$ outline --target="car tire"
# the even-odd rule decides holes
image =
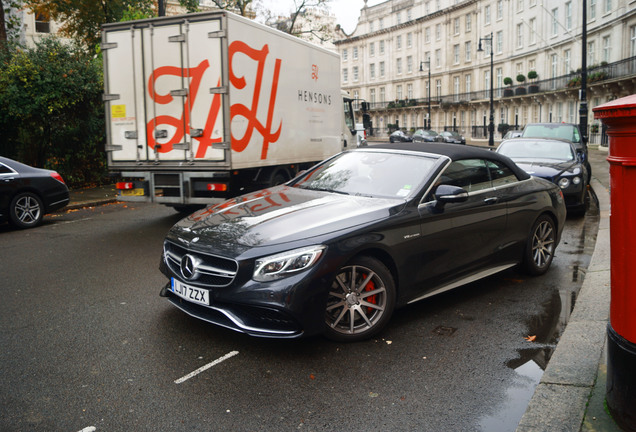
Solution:
[[[556,246],[556,236],[557,234],[555,222],[550,216],[544,214],[535,221],[529,235],[524,256],[523,267],[526,273],[537,276],[546,273],[550,266],[553,259]]]
[[[339,270],[330,287],[325,314],[325,336],[330,339],[343,342],[353,342],[367,339],[377,334],[388,322],[395,307],[396,291],[395,285],[392,275],[385,265],[375,258],[366,256],[361,256],[355,258]]]
[[[39,196],[30,192],[23,192],[18,194],[12,199],[9,210],[10,218],[12,224],[21,229],[31,228],[40,224],[43,218],[44,212],[44,208],[43,203]]]

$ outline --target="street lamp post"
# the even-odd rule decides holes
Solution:
[[[491,31],[490,36],[479,38],[478,48],[477,52],[483,52],[482,45],[482,41],[490,41],[490,116],[489,121],[490,121],[488,129],[489,129],[489,146],[494,148],[494,111],[493,104],[494,106],[493,95],[493,73],[494,61],[493,54],[494,56],[493,38],[493,34]]]
[[[424,61],[420,62],[420,72],[424,71],[423,70],[423,64],[427,64],[428,70],[428,96],[427,94],[428,100],[428,128],[430,131],[431,127],[431,100],[430,96],[431,88],[431,77],[430,58],[426,61]],[[426,123],[425,125],[425,130],[426,128]]]

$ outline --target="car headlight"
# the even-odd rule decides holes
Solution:
[[[253,278],[255,281],[264,282],[272,281],[286,277],[298,272],[311,268],[319,259],[326,247],[322,245],[313,246],[289,251],[282,253],[261,258],[256,260],[255,268]]]
[[[573,184],[577,185],[581,183],[581,178],[579,177],[574,177],[572,180]]]
[[[562,177],[564,178],[560,178],[558,182],[558,186],[563,189],[567,188],[570,184],[570,180],[568,178]]]

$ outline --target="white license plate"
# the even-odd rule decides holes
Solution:
[[[174,278],[171,278],[171,291],[177,295],[188,301],[199,304],[208,305],[210,304],[209,299],[209,291],[188,285],[182,283]]]

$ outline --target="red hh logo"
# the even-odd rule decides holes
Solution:
[[[318,80],[318,66],[314,64],[313,66],[312,64],[312,79],[316,81]]]
[[[262,92],[263,76],[269,50],[267,43],[261,50],[253,49],[243,42],[235,41],[229,47],[230,85],[239,91],[247,86],[246,78],[232,67],[234,55],[241,54],[246,55],[256,63],[251,106],[235,103],[230,108],[230,123],[235,116],[244,117],[247,121],[247,126],[243,137],[230,136],[232,151],[241,152],[246,149],[255,131],[263,137],[261,159],[266,159],[270,144],[277,141],[281,132],[282,120],[276,131],[272,131],[272,126],[281,65],[281,59],[276,59],[269,98],[267,117],[264,125],[258,118],[258,107]],[[165,115],[156,116],[147,123],[147,137],[149,146],[161,153],[167,153],[173,150],[173,145],[182,142],[186,134],[189,135],[191,126],[190,112],[194,109],[199,88],[205,73],[210,67],[208,60],[204,60],[194,68],[182,68],[170,66],[163,66],[154,70],[148,79],[148,91],[151,98],[156,104],[165,105],[175,102],[171,94],[158,94],[155,89],[155,84],[163,75],[189,79],[189,91],[184,100],[181,118]],[[208,149],[215,143],[222,142],[222,137],[213,137],[214,127],[221,109],[221,94],[215,94],[212,99],[202,134],[193,138],[199,142],[194,158],[204,158]],[[154,133],[160,124],[174,127],[174,136],[158,146]],[[222,85],[220,78],[216,86]]]

